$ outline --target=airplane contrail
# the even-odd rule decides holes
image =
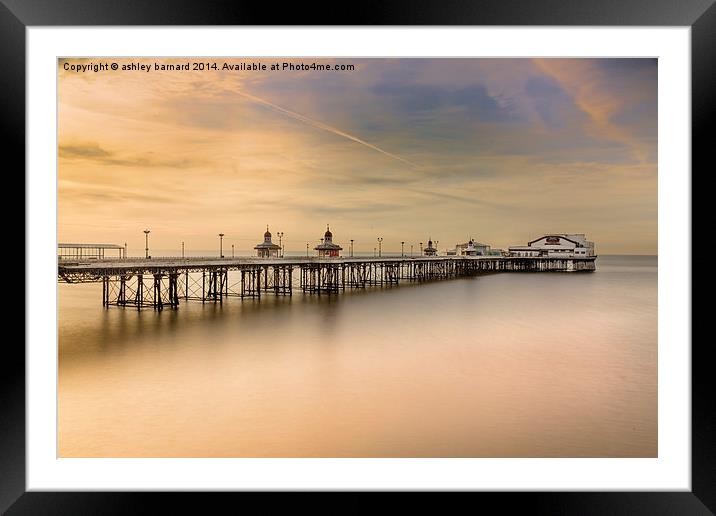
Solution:
[[[393,159],[400,161],[413,167],[419,166],[406,159],[382,149],[357,137],[326,124],[309,118],[305,116],[282,107],[263,99],[247,93],[239,91],[234,91],[239,95],[269,107],[292,118],[305,123],[311,126],[343,137],[367,147],[383,154]]]

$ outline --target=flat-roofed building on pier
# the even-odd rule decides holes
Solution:
[[[455,249],[447,252],[448,256],[485,256],[490,254],[490,245],[477,242],[470,238],[469,242],[457,244],[456,245]]]
[[[553,257],[590,257],[595,256],[594,247],[594,243],[587,240],[585,234],[549,234],[532,241],[528,242],[526,246],[509,246],[509,255],[519,257],[538,257],[542,256]]]

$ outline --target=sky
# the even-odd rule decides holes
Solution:
[[[300,251],[319,242],[327,225],[344,248],[352,238],[357,252],[374,250],[380,237],[385,252],[437,239],[441,252],[471,238],[498,248],[519,245],[548,233],[585,233],[599,254],[657,254],[657,59],[282,59],[140,59],[59,59],[58,64],[58,242],[127,243],[130,255],[144,254],[144,229],[150,229],[150,248],[178,254],[183,240],[188,250],[218,250],[219,233],[224,233],[224,249],[249,250],[263,239],[265,228],[283,232],[286,251]],[[354,65],[352,70],[282,69],[284,64]],[[225,65],[266,64],[266,70],[221,69]],[[95,71],[78,66],[116,62],[119,68]],[[190,70],[157,70],[156,64],[188,64]],[[121,70],[131,63],[148,66],[148,70]],[[194,63],[205,63],[204,69],[192,70]]]

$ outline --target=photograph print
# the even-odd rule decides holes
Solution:
[[[388,458],[433,457],[657,457],[657,59],[633,58],[94,58],[58,58],[57,282],[58,302],[58,456],[64,458],[301,457]]]

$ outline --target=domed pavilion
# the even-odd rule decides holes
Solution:
[[[436,256],[438,252],[438,250],[434,247],[433,246],[433,242],[431,238],[428,241],[427,246],[424,250],[424,255],[427,256]]]
[[[264,241],[255,246],[254,249],[257,250],[257,256],[260,258],[275,258],[279,256],[280,246],[272,242],[272,234],[270,233],[268,225],[266,231],[264,234]]]
[[[327,229],[322,240],[322,243],[318,245],[313,249],[318,252],[318,256],[326,258],[339,257],[342,247],[332,242],[332,238],[333,236],[328,225],[327,224]]]

